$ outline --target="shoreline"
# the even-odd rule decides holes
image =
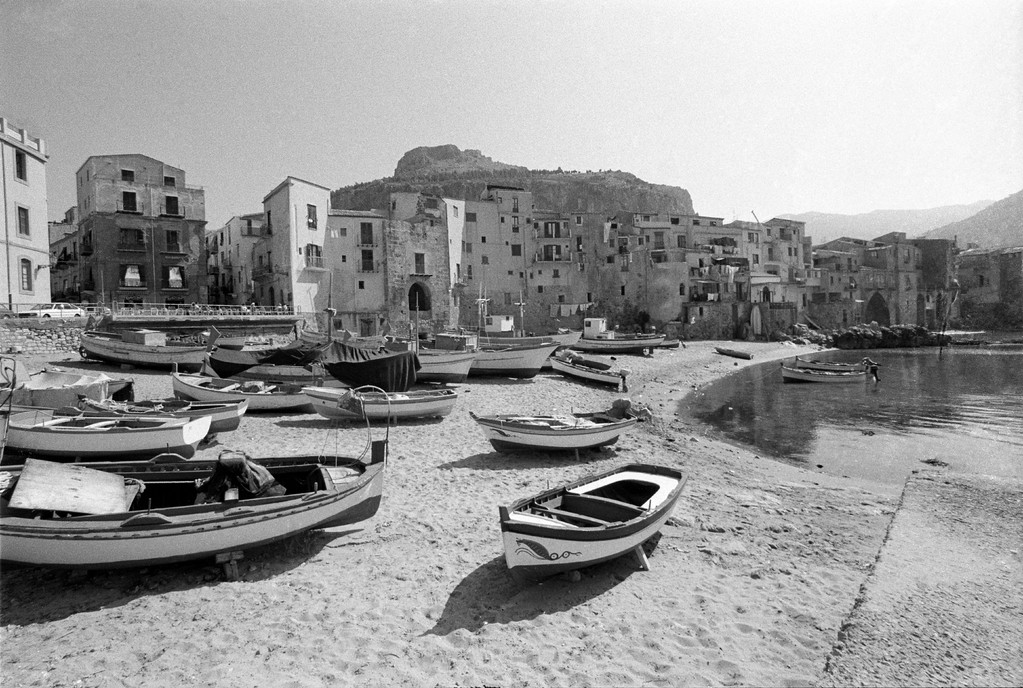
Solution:
[[[320,531],[246,553],[238,581],[223,581],[219,567],[201,562],[164,567],[83,573],[18,569],[4,570],[0,585],[2,675],[13,685],[276,685],[317,686],[356,681],[366,685],[811,685],[825,680],[825,665],[873,572],[902,497],[873,485],[798,468],[710,436],[677,413],[686,394],[740,368],[821,349],[784,343],[743,343],[756,357],[748,361],[717,355],[714,342],[695,341],[677,349],[657,349],[652,357],[619,356],[632,371],[627,395],[544,373],[532,381],[469,379],[452,414],[438,422],[415,422],[389,427],[390,451],[381,510],[366,523]],[[649,553],[650,571],[638,571],[631,556],[584,570],[578,582],[556,577],[537,585],[518,586],[503,565],[497,505],[631,460],[681,466],[690,478],[678,506]],[[573,456],[495,454],[468,414],[605,409],[620,396],[647,404],[655,415],[608,449]],[[241,427],[196,454],[211,459],[226,446],[264,457],[275,447],[314,453],[365,441],[365,426],[334,429],[315,413],[279,416],[246,415]],[[169,376],[162,372],[127,370],[50,355],[25,362],[33,372],[40,362],[134,378],[139,399],[170,396]]]

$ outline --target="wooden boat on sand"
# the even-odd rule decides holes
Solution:
[[[248,400],[228,402],[199,402],[172,398],[129,402],[117,402],[112,400],[98,401],[87,399],[80,400],[78,407],[85,416],[116,416],[143,417],[166,416],[178,418],[195,418],[208,415],[211,421],[208,435],[236,430],[248,407]]]
[[[171,373],[173,394],[179,399],[203,402],[231,402],[248,401],[247,412],[313,412],[309,398],[302,393],[302,387],[297,385],[275,384],[252,380],[244,380],[180,373]]]
[[[754,355],[750,352],[723,347],[715,347],[715,350],[718,354],[731,357],[748,360],[752,360]]]
[[[75,405],[81,397],[98,401],[110,399],[129,401],[134,398],[134,381],[129,378],[124,379],[112,378],[102,373],[93,375],[56,369],[46,369],[37,373],[23,376],[10,380],[9,384],[0,386],[0,405],[10,403],[16,406],[54,408]]]
[[[645,410],[634,409],[628,399],[618,399],[608,411],[593,413],[576,413],[560,415],[498,415],[480,416],[470,413],[494,448],[501,452],[575,450],[605,446],[616,443],[623,432],[637,423],[641,415],[648,414]]]
[[[192,341],[180,343],[168,340],[165,333],[151,330],[129,330],[122,333],[95,331],[86,331],[81,334],[79,352],[83,358],[101,360],[116,364],[169,369],[176,365],[180,370],[198,371],[203,363],[207,348],[205,344],[197,345]]]
[[[527,379],[535,377],[547,359],[560,345],[555,342],[544,344],[519,346],[513,345],[491,348],[481,348],[471,366],[469,372],[470,376],[500,376]]]
[[[41,457],[69,461],[98,461],[129,458],[148,459],[165,452],[173,452],[187,458],[193,455],[199,442],[207,436],[211,421],[209,416],[192,418],[63,415],[60,411],[49,409],[37,409],[13,414],[8,418],[6,462],[20,462],[16,458]]]
[[[660,346],[667,337],[663,334],[626,334],[607,329],[606,318],[585,318],[583,336],[571,347],[580,351],[593,353],[612,354],[643,354],[647,351]]]
[[[786,366],[782,361],[781,368],[784,383],[842,383],[861,382],[866,379],[867,373],[865,369],[839,371],[796,368]]]
[[[416,373],[416,382],[457,383],[463,383],[469,374],[471,368],[478,355],[476,351],[451,351],[419,348],[417,352],[421,368]]]
[[[532,581],[614,559],[630,552],[635,552],[642,570],[648,569],[648,561],[641,545],[656,534],[669,518],[680,496],[685,483],[684,475],[677,469],[645,464],[629,464],[607,472],[552,489],[499,508],[501,533],[507,567],[518,581]]]
[[[144,566],[215,557],[237,576],[236,561],[246,549],[277,541],[314,529],[355,523],[373,517],[381,502],[386,441],[376,441],[368,464],[356,458],[330,459],[310,456],[251,458],[237,452],[223,452],[217,460],[188,460],[167,455],[146,463],[103,463],[90,467],[31,460],[19,471],[0,472],[11,484],[0,486],[0,561],[40,567],[95,569]]]
[[[616,388],[620,386],[623,393],[628,391],[626,379],[631,370],[625,368],[615,367],[614,362],[594,357],[587,357],[568,349],[556,353],[549,359],[552,369],[567,376],[598,383],[611,385]]]
[[[454,407],[459,394],[454,389],[446,388],[387,393],[375,388],[360,387],[349,390],[328,388],[308,387],[301,390],[310,400],[315,411],[326,418],[379,420],[436,417],[448,415]]]

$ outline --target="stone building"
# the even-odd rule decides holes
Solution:
[[[78,251],[77,275],[83,301],[124,305],[203,303],[207,301],[207,280],[205,234],[205,198],[203,188],[187,185],[185,171],[141,154],[90,156],[76,173],[79,224],[77,233]]]
[[[0,250],[3,254],[0,264],[0,301],[10,309],[26,308],[34,304],[51,300],[49,239],[48,232],[46,164],[48,158],[45,141],[14,125],[7,118],[0,117],[0,171],[2,175],[0,194],[3,210],[3,233],[0,237]]]
[[[209,278],[209,303],[220,304],[248,304],[254,302],[253,260],[253,248],[263,235],[264,212],[233,216],[223,227],[208,232],[206,239],[207,257],[207,270]]]
[[[959,318],[965,326],[993,329],[1023,328],[1023,245],[1018,247],[987,249],[971,248],[958,254],[958,281],[960,288],[958,303]]]
[[[65,212],[64,218],[60,221],[49,221],[48,228],[50,255],[50,277],[51,299],[60,302],[81,302],[81,287],[78,268],[78,228],[77,207],[72,207]]]

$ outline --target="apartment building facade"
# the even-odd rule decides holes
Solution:
[[[208,301],[208,291],[205,234],[205,197],[203,188],[186,184],[186,171],[142,154],[90,156],[76,173],[78,226],[77,237],[77,277],[83,301],[123,305],[148,304],[176,305]]]
[[[233,216],[223,227],[208,232],[206,239],[207,259],[207,270],[209,282],[209,303],[220,304],[249,304],[254,302],[253,248],[263,235],[264,212]]]
[[[0,197],[3,209],[2,258],[0,262],[0,301],[12,310],[51,300],[46,167],[48,157],[45,141],[16,126],[4,117],[0,117]]]

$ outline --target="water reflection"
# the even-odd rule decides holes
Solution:
[[[730,439],[753,447],[776,458],[804,465],[824,465],[841,473],[852,472],[865,477],[898,480],[921,460],[933,458],[956,462],[969,469],[1019,476],[1023,453],[1023,353],[1016,351],[964,350],[945,350],[939,358],[937,350],[911,350],[871,351],[871,358],[881,363],[880,380],[843,384],[783,384],[778,363],[749,367],[685,398],[681,410],[709,425]],[[855,352],[834,352],[826,358],[854,363],[863,357]]]

